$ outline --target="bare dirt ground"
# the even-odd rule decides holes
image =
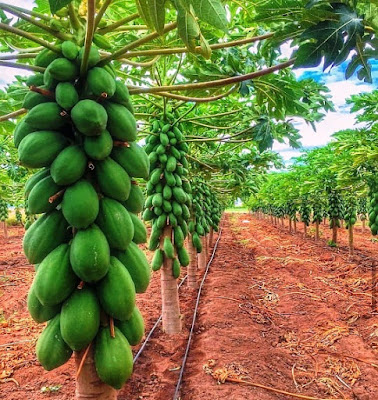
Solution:
[[[310,237],[304,238],[300,232],[291,235],[286,228],[272,226],[268,220],[259,220],[247,214],[226,214],[223,223],[223,233],[202,294],[194,337],[184,377],[181,393],[181,400],[223,399],[238,400],[246,399],[271,400],[288,399],[292,397],[239,383],[217,383],[228,378],[240,379],[293,393],[319,398],[373,400],[378,399],[378,315],[372,314],[372,260],[378,258],[378,243],[371,240],[371,236],[357,228],[355,238],[356,254],[352,259],[348,255],[346,230],[340,231],[340,248],[329,248],[326,243],[330,236],[329,228],[321,226],[323,238],[317,243]],[[26,311],[26,295],[34,274],[34,268],[28,264],[22,253],[23,228],[9,228],[9,240],[0,239],[0,398],[12,400],[73,399],[75,383],[73,360],[54,371],[45,372],[37,361],[34,352],[35,341],[43,327],[33,322]],[[150,399],[172,399],[186,343],[195,301],[195,293],[184,284],[180,292],[181,311],[183,316],[183,333],[169,338],[158,328],[136,364],[132,378],[119,393],[119,400]],[[146,293],[137,297],[149,331],[160,314],[160,289],[159,274],[155,274]],[[313,227],[308,233],[313,236]]]

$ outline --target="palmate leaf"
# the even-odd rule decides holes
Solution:
[[[227,23],[226,12],[220,0],[190,0],[194,10],[199,19],[209,24],[226,32],[227,28]]]
[[[364,26],[362,18],[359,17],[353,9],[344,4],[338,3],[333,3],[332,6],[334,14],[334,18],[322,21],[304,31],[299,39],[301,43],[296,54],[296,58],[295,67],[303,67],[316,66],[320,64],[324,57],[324,69],[340,64],[347,58],[351,51],[355,49],[358,38],[364,36]]]
[[[136,0],[136,4],[140,15],[147,25],[147,26],[161,34],[163,33],[164,26],[165,20],[165,0]]]
[[[182,4],[182,0],[175,0],[175,6],[177,10],[177,27],[178,33],[180,37],[189,49],[193,51],[196,45],[196,41],[200,36],[200,28],[196,20],[194,13],[191,8],[186,7]]]

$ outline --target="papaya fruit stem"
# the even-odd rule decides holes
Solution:
[[[52,203],[61,196],[62,196],[65,191],[65,189],[63,189],[61,190],[49,198],[49,200],[48,200],[50,204]]]
[[[138,182],[134,180],[131,180],[131,184],[134,185],[138,186]]]
[[[25,15],[20,11],[6,4],[0,4],[0,9],[14,15],[19,18],[24,20],[34,25],[47,32],[53,36],[59,39],[64,40],[69,40],[73,37],[72,36],[61,32],[58,32],[52,29],[48,26],[26,15]]]
[[[36,92],[42,94],[42,95],[53,99],[55,98],[55,94],[52,92],[46,89],[41,88],[34,85],[32,85],[29,87],[30,91]]]
[[[45,70],[45,68],[37,66],[15,63],[7,61],[0,61],[0,66],[2,66],[12,68],[20,69],[38,72],[42,72],[42,74]],[[1,26],[0,27],[1,30]]]
[[[60,49],[44,40],[37,37],[32,34],[15,27],[11,26],[8,25],[4,23],[0,23],[0,29],[6,31],[13,33],[18,36],[20,36],[30,40],[43,46],[44,47],[49,49],[54,52],[59,53],[60,53]]]
[[[6,121],[6,120],[14,118],[26,113],[28,109],[22,108],[18,110],[8,114],[4,115],[0,117],[0,122]]]
[[[293,65],[295,61],[295,57],[289,60],[279,64],[250,73],[212,81],[194,83],[190,84],[183,84],[163,86],[158,86],[147,88],[146,87],[128,86],[130,94],[152,93],[167,92],[186,90],[206,89],[229,85],[242,82],[248,80],[253,79],[273,73],[273,72],[281,70]]]
[[[89,59],[89,55],[91,47],[94,34],[94,29],[95,7],[95,0],[87,0],[87,19],[85,39],[84,46],[84,52],[80,68],[80,76],[84,76],[87,71],[88,67]]]
[[[79,366],[77,370],[76,376],[76,380],[78,378],[82,370],[83,366],[88,354],[92,344],[92,341],[87,347],[81,359]]]
[[[111,316],[109,322],[110,332],[110,336],[113,338],[115,338],[115,331],[114,324],[114,320]]]
[[[114,141],[113,144],[114,146],[119,147],[124,147],[129,148],[130,146],[131,145],[127,142],[121,141]]]
[[[95,168],[95,165],[90,161],[88,163],[88,167],[92,172]]]
[[[5,60],[24,59],[28,59],[37,58],[35,57],[39,54],[34,52],[32,53],[14,54],[10,54],[1,56],[0,59],[1,61]]]
[[[85,286],[85,282],[84,281],[80,281],[79,286],[78,284],[77,289],[81,290]]]
[[[97,99],[96,101],[99,102],[101,102],[107,99],[108,98],[108,94],[105,92],[103,92]]]

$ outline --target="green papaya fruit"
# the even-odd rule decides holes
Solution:
[[[171,203],[167,200],[164,199],[163,202],[163,211],[167,214],[168,214],[172,211],[172,207]]]
[[[197,232],[194,232],[192,235],[192,243],[195,248],[196,248],[198,254],[202,252],[202,243],[200,238]]]
[[[176,170],[177,162],[176,158],[170,155],[167,161],[166,170],[170,172],[172,172]]]
[[[145,254],[135,243],[131,242],[125,251],[115,251],[114,254],[117,259],[126,267],[130,274],[135,286],[136,293],[144,293],[149,285],[151,272],[149,264]]]
[[[129,343],[125,337],[117,327],[115,327],[115,338],[111,337],[109,327],[102,327],[97,335],[96,340],[94,357],[96,370],[99,377],[106,384],[116,389],[120,389],[131,375],[133,370],[133,355]]]
[[[163,172],[161,168],[155,168],[151,173],[149,178],[149,182],[153,185],[157,185],[160,180],[162,172]]]
[[[152,201],[152,205],[155,207],[161,207],[163,203],[163,197],[161,193],[156,193],[153,198]]]
[[[179,278],[180,276],[181,271],[180,268],[180,264],[176,257],[174,259],[172,265],[172,274],[175,279]]]
[[[178,247],[183,247],[184,243],[184,235],[180,226],[178,226],[173,228],[174,234],[174,242],[177,248]]]
[[[165,237],[163,243],[163,249],[165,254],[167,258],[169,258],[173,259],[175,256],[174,247],[169,237]]]
[[[106,129],[98,136],[86,136],[84,139],[84,150],[89,157],[94,160],[102,160],[110,155],[113,147],[113,142],[112,138],[110,134]]]
[[[84,281],[89,283],[98,281],[106,275],[108,271],[110,263],[110,250],[109,245],[104,234],[97,225],[93,224],[88,228],[84,230],[79,230],[74,237],[72,241],[70,253],[70,261],[75,274]]]
[[[38,264],[53,250],[62,243],[68,241],[70,234],[68,230],[68,224],[60,211],[52,211],[52,212],[44,214],[33,223],[27,231],[23,240],[23,249],[28,261],[32,264]]]
[[[112,158],[122,166],[131,177],[147,179],[149,175],[150,166],[148,157],[143,148],[136,143],[131,142],[128,147],[114,147],[112,151]]]
[[[161,249],[157,249],[155,252],[153,257],[151,266],[153,271],[157,271],[162,267],[164,260],[164,253]]]
[[[33,174],[27,181],[25,185],[24,194],[25,192],[25,196],[27,199],[31,191],[36,184],[43,179],[48,176],[50,176],[50,170],[46,168],[44,168]]]
[[[48,102],[39,104],[32,108],[28,113],[25,118],[25,122],[29,125],[40,130],[57,130],[63,127],[68,119],[61,115],[62,111],[61,107],[57,103],[53,102]]]
[[[108,121],[107,128],[112,137],[118,140],[124,141],[131,142],[136,140],[137,132],[137,128],[135,119],[132,113],[125,107],[117,103],[107,102],[104,106],[108,115]]]
[[[24,137],[25,137],[29,134],[36,131],[37,129],[33,127],[26,123],[25,118],[23,118],[17,125],[14,132],[13,137],[14,144],[16,148],[18,148],[20,143]]]
[[[176,185],[176,181],[174,175],[170,172],[165,170],[164,174],[166,181],[166,182],[168,186],[173,187]]]
[[[88,68],[94,67],[100,60],[100,55],[97,49],[93,46],[91,46],[89,54],[88,63]],[[78,59],[78,63],[81,64],[83,58],[84,52],[84,47],[82,47],[79,51]]]
[[[59,53],[54,52],[48,49],[45,49],[38,53],[38,54],[36,58],[35,59],[35,65],[41,67],[46,68],[53,61],[59,57]]]
[[[36,352],[38,361],[40,362],[44,369],[50,371],[66,363],[72,355],[72,351],[62,338],[60,331],[60,314],[58,314],[47,325],[39,337],[36,346]]]
[[[107,113],[104,107],[92,100],[86,99],[80,101],[72,108],[71,112],[71,116],[72,120],[79,132],[87,136],[98,136],[105,130],[108,119]]]
[[[95,291],[88,286],[85,286],[81,289],[76,289],[67,300],[63,303],[60,316],[60,329],[62,337],[71,349],[75,351],[79,351],[87,347],[95,337],[98,331],[100,324],[100,306]]]
[[[111,97],[115,94],[116,86],[115,79],[103,68],[98,67],[94,67],[88,71],[87,78],[87,82],[88,90],[96,96],[100,96],[104,93],[106,93],[107,97]]]
[[[185,248],[186,247],[179,247],[181,248],[177,248],[177,252],[179,263],[180,261],[181,266],[186,267],[188,266],[190,261],[189,256]]]
[[[62,53],[64,57],[70,60],[72,60],[76,59],[79,53],[79,50],[77,45],[71,41],[64,41],[61,46]]]
[[[173,187],[172,192],[173,192],[173,196],[177,202],[181,204],[185,203],[186,199],[186,195],[182,188],[178,187]]]
[[[156,220],[156,226],[160,229],[164,228],[166,226],[167,218],[166,214],[163,214],[159,216]]]
[[[111,50],[112,48],[112,46],[110,42],[103,36],[99,34],[94,34],[93,39],[93,43],[100,48],[107,50]]]
[[[52,178],[56,184],[61,185],[69,185],[75,182],[81,178],[84,174],[87,166],[87,159],[85,154],[81,147],[77,145],[71,145],[62,150],[55,159],[51,165],[51,169],[50,169]]]
[[[170,214],[169,212],[168,220],[169,218],[169,223],[172,227],[176,227],[178,224],[177,218],[176,217],[172,211]]]
[[[64,194],[62,204],[62,211],[65,218],[70,225],[78,229],[85,229],[95,221],[99,213],[99,201],[97,193],[91,183],[85,180],[81,180],[67,188]]]
[[[78,76],[79,72],[78,66],[74,63],[66,58],[57,58],[51,62],[47,68],[52,78],[60,82],[63,81],[71,81],[75,80]]]
[[[130,319],[126,321],[116,321],[116,325],[118,328],[126,338],[131,346],[137,345],[142,340],[144,333],[145,328],[144,325],[144,320],[139,310],[135,305],[132,315]]]
[[[143,193],[141,189],[137,183],[132,181],[129,196],[127,200],[122,203],[127,209],[129,212],[134,213],[139,213],[143,211],[144,197]]]
[[[100,207],[96,223],[105,235],[110,247],[119,250],[125,250],[132,241],[134,234],[134,225],[131,217],[129,213],[121,203],[113,199],[104,197],[100,202]]]
[[[75,288],[78,283],[78,280],[70,265],[69,256],[70,250],[68,244],[61,244],[47,255],[43,260],[39,266],[33,283],[35,293],[40,302],[45,306],[53,306],[59,304],[67,298]]]
[[[54,131],[37,131],[29,134],[21,140],[18,150],[19,159],[21,164],[31,168],[40,168],[45,166],[49,166],[59,153],[67,144],[67,139],[59,133]]]
[[[29,312],[31,316],[35,322],[40,323],[45,322],[51,319],[60,312],[60,308],[61,308],[60,304],[52,306],[44,306],[39,300],[35,293],[34,286],[33,284],[29,291],[27,298],[27,307]]]
[[[64,109],[69,110],[73,108],[77,104],[79,100],[79,96],[73,84],[69,82],[61,82],[56,86],[55,93],[55,99],[58,105]]]
[[[109,270],[105,277],[96,284],[97,294],[101,305],[105,312],[112,317],[122,321],[129,319],[131,317],[135,304],[135,286],[130,274],[124,265],[116,258],[112,256],[110,259],[110,265]]]
[[[180,204],[178,202],[174,201],[173,200],[172,206],[173,214],[177,217],[181,216],[182,214],[182,208]]]
[[[161,134],[160,132],[159,139],[160,139],[160,143],[165,147],[169,144],[169,139],[167,134],[162,132]]]
[[[51,75],[48,68],[46,68],[44,72],[44,85],[47,89],[52,91],[55,90],[56,87],[59,82],[60,81],[55,80]]]
[[[31,91],[29,92],[28,92],[24,98],[23,102],[22,107],[23,108],[30,110],[34,107],[38,105],[43,103],[52,102],[52,98],[49,97],[37,92]]]
[[[53,202],[49,203],[49,198],[57,193],[61,190],[61,187],[54,182],[51,176],[47,176],[39,181],[35,185],[30,192],[27,203],[28,207],[28,211],[32,214],[38,214],[51,211],[60,203],[61,199],[60,197],[56,198]]]
[[[130,193],[131,187],[131,182],[130,178],[124,169],[116,162],[112,158],[107,158],[101,161],[97,161],[95,167],[95,171],[98,183],[101,191],[105,195],[119,201],[124,201],[128,199]]]
[[[31,86],[42,86],[44,83],[44,78],[42,73],[36,73],[36,74],[29,76],[26,81],[26,85],[30,87]]]
[[[120,104],[124,106],[129,110],[131,114],[134,114],[134,110],[132,102],[131,103],[129,92],[126,85],[122,82],[120,81],[116,81],[116,90],[112,98],[112,102]]]
[[[133,213],[129,213],[130,216],[133,223],[134,229],[134,234],[132,240],[134,243],[139,244],[146,243],[147,241],[147,231],[145,226],[142,220],[139,219],[137,215]]]
[[[153,219],[155,215],[153,211],[149,209],[145,209],[143,213],[143,216],[142,217],[144,221],[149,221]]]
[[[159,241],[162,230],[156,227],[156,225],[153,225],[151,233],[148,248],[150,251],[154,251],[159,245]]]

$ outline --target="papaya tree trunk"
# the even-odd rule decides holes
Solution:
[[[327,221],[326,217],[324,217],[323,221],[323,225],[326,225]]]
[[[342,220],[340,220],[340,227],[343,228],[344,226],[344,221]]]
[[[317,221],[313,222],[315,223],[315,232],[314,239],[317,240],[319,239],[319,222]]]
[[[213,239],[214,229],[212,228],[210,228],[209,241],[209,247],[211,248],[213,243]]]
[[[285,218],[281,217],[281,226],[284,227],[284,219]]]
[[[195,289],[197,289],[198,285],[197,280],[197,274],[198,264],[197,253],[196,248],[192,245],[191,234],[190,237],[188,241],[188,249],[189,253],[190,261],[187,272],[188,274],[188,287]]]
[[[173,260],[165,257],[161,270],[161,284],[162,306],[162,317],[163,331],[168,334],[176,334],[181,332],[181,324],[179,300],[178,292],[177,281],[173,276],[172,270],[173,266]],[[172,241],[172,227],[166,225],[161,240],[161,249],[163,246],[164,238],[169,237]]]
[[[117,391],[113,388],[107,385],[101,381],[97,374],[95,367],[93,351],[92,345],[88,353],[85,360],[80,373],[76,380],[76,400],[117,400]],[[75,358],[76,370],[78,370],[83,356],[86,350],[79,352],[75,352]]]
[[[306,223],[303,223],[304,227],[304,237],[306,237],[307,233],[307,227]]]
[[[204,237],[201,237],[202,246],[202,250],[200,254],[199,252],[198,259],[198,265],[199,269],[204,269],[206,266],[206,248],[204,238],[206,237],[202,236]]]
[[[289,218],[289,231],[291,234],[292,230],[292,220],[293,219]]]
[[[336,244],[337,244],[337,233],[338,229],[337,225],[337,221],[334,217],[333,221],[332,236],[332,242]]]
[[[365,233],[366,228],[366,224],[365,220],[366,219],[362,220],[362,233]]]
[[[296,220],[296,218],[294,218],[293,223],[294,229],[294,233],[298,232],[297,231]]]
[[[4,234],[4,236],[7,240],[8,238],[8,231],[7,222],[5,221],[3,222],[4,226],[3,224]]]
[[[348,228],[349,250],[349,254],[352,255],[354,254],[354,237],[353,235],[354,227],[353,225],[349,225]]]
[[[271,222],[273,225],[274,223],[273,216],[272,215],[270,216]]]

